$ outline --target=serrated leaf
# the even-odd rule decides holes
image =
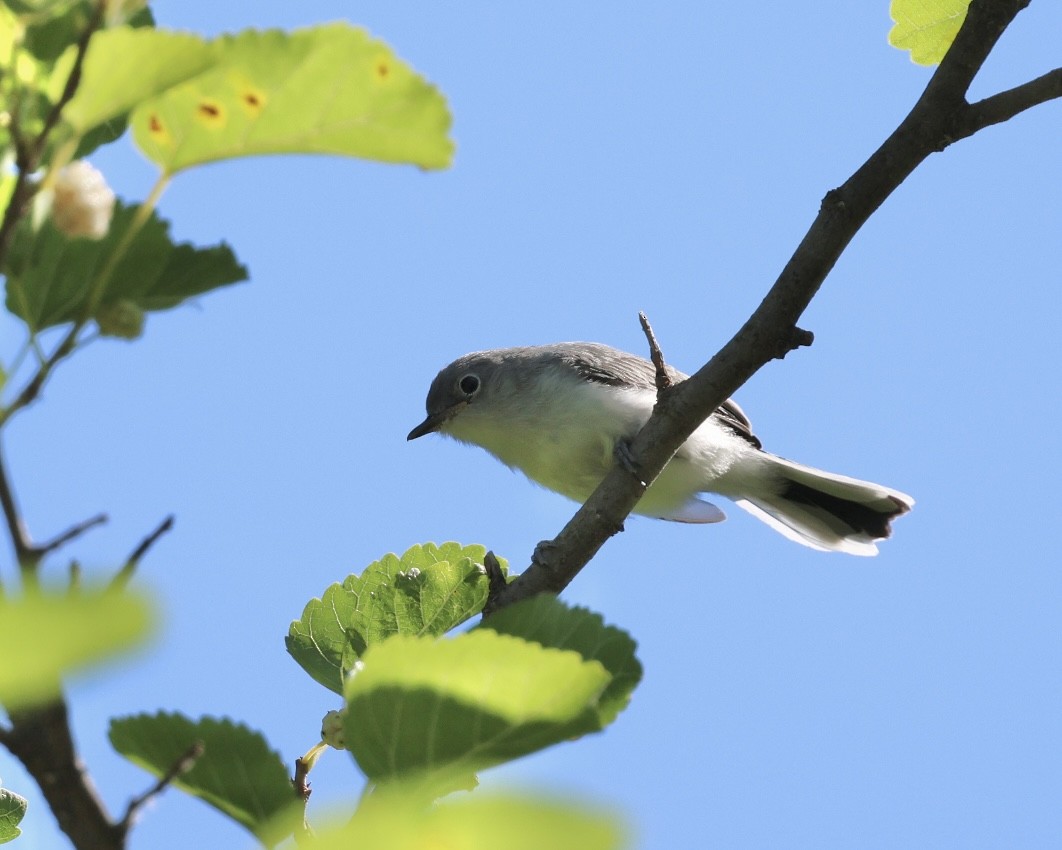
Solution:
[[[347,712],[343,723],[347,746],[371,782],[382,782],[435,772],[472,772],[598,729],[597,704],[611,677],[598,661],[586,661],[576,652],[552,649],[488,630],[478,630],[449,639],[397,636],[367,649],[362,666],[346,685]]]
[[[349,850],[353,848],[371,848],[375,850],[425,850],[429,848],[459,848],[463,850],[603,850],[616,850],[625,845],[624,832],[615,816],[597,810],[556,801],[514,796],[475,796],[441,803],[429,809],[413,809],[391,794],[379,799],[376,795],[362,805],[347,825],[326,832],[306,846],[315,850]]]
[[[0,602],[0,644],[5,654],[0,668],[0,701],[10,710],[49,700],[58,695],[60,678],[66,674],[111,658],[142,643],[152,631],[153,615],[151,607],[144,597],[127,593],[85,593],[80,594],[44,595],[15,599],[8,598]]]
[[[194,721],[180,714],[160,712],[154,715],[144,714],[112,719],[109,732],[110,743],[123,756],[158,777],[165,775],[200,741],[204,750],[191,769],[174,779],[173,785],[203,800],[238,822],[268,844],[276,843],[290,832],[301,805],[296,798],[285,764],[261,734],[229,719],[204,717]]]
[[[971,0],[892,0],[890,7],[890,16],[895,23],[888,36],[889,44],[901,50],[909,51],[912,62],[923,65],[934,65],[940,62],[952,44],[965,18]]]
[[[25,816],[28,804],[26,799],[6,789],[0,789],[0,844],[10,842],[20,835],[21,831],[18,825]]]
[[[554,596],[542,594],[498,610],[477,627],[515,636],[552,648],[574,650],[586,660],[597,660],[611,673],[612,679],[599,701],[597,708],[601,728],[611,722],[629,704],[631,693],[642,677],[642,667],[635,655],[636,643],[625,631],[605,624],[602,616],[583,608],[570,608]]]
[[[27,217],[19,226],[5,267],[8,309],[26,322],[33,332],[79,319],[93,297],[97,276],[132,224],[138,208],[117,203],[108,235],[100,240],[66,237],[47,220],[36,231]],[[226,244],[203,248],[171,241],[168,223],[152,212],[114,269],[95,304],[94,315],[124,301],[146,312],[168,309],[189,298],[247,278],[247,272]]]
[[[449,166],[454,146],[448,137],[450,115],[443,95],[395,55],[388,46],[349,24],[333,23],[287,33],[276,30],[243,32],[211,43],[216,67],[139,105],[130,117],[134,139],[146,156],[170,174],[197,164],[234,157],[286,153],[315,153],[353,156],[386,162],[408,163],[431,169]]]
[[[216,61],[211,45],[199,36],[144,27],[121,26],[98,32],[92,36],[84,61],[81,80],[75,95],[63,110],[63,121],[79,136],[102,123],[124,115],[146,99],[200,74]],[[57,62],[50,81],[48,93],[53,102],[58,100],[74,62],[77,46],[71,45]]]
[[[308,602],[300,619],[291,623],[285,643],[289,653],[317,682],[342,695],[344,677],[367,647],[396,634],[441,636],[481,611],[487,597],[487,580],[480,568],[486,553],[486,547],[449,542],[437,547],[434,543],[411,547],[400,558],[390,554],[368,566],[360,575],[351,575],[340,584],[332,584],[320,598]]]

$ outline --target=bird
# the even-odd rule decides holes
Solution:
[[[486,350],[464,355],[443,368],[432,381],[425,401],[427,417],[408,433],[407,441],[435,433],[481,448],[538,484],[580,503],[585,502],[650,416],[657,398],[655,366],[647,360],[600,343],[569,342],[558,344]],[[878,554],[877,541],[890,537],[891,521],[910,510],[915,500],[896,489],[799,464],[764,450],[745,413],[737,403],[728,399],[690,435],[634,507],[635,514],[683,523],[716,523],[725,519],[724,512],[701,496],[708,492],[726,497],[790,540],[818,550],[869,556]],[[667,366],[673,384],[689,376]]]

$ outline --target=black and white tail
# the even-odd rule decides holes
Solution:
[[[878,550],[875,541],[887,538],[891,532],[890,521],[907,512],[915,502],[910,496],[880,485],[804,466],[765,452],[771,472],[778,474],[778,486],[775,493],[736,500],[738,505],[790,539],[815,549],[867,556],[877,555]]]

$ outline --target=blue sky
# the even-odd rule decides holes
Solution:
[[[427,541],[483,542],[521,569],[537,541],[555,535],[574,508],[476,451],[435,437],[406,444],[434,372],[466,350],[586,338],[642,353],[637,311],[647,311],[670,363],[690,371],[706,361],[757,305],[811,222],[822,196],[861,163],[907,113],[930,74],[887,45],[887,3],[742,4],[536,4],[256,3],[156,2],[160,25],[213,34],[249,27],[291,27],[343,18],[367,26],[443,89],[454,111],[455,167],[444,174],[330,158],[267,158],[218,164],[178,177],[160,203],[178,238],[208,245],[225,238],[251,270],[252,281],[150,320],[141,342],[100,341],[58,372],[41,403],[12,426],[5,447],[29,526],[41,539],[103,509],[112,521],[68,551],[103,575],[170,511],[178,524],[143,563],[138,581],[158,595],[166,625],[149,650],[71,688],[76,731],[88,766],[115,811],[150,781],[111,751],[104,737],[109,716],[161,709],[232,716],[262,730],[289,763],[310,747],[333,700],[283,652],[283,634],[309,598],[385,553]],[[803,319],[816,344],[769,365],[737,394],[767,448],[803,462],[897,487],[919,502],[874,560],[819,553],[796,546],[733,507],[724,525],[690,527],[633,518],[565,594],[633,633],[647,673],[629,708],[607,732],[484,774],[484,786],[531,788],[609,805],[630,822],[640,847],[1037,847],[1062,842],[1060,746],[1062,578],[1057,557],[1060,399],[1056,374],[1062,214],[1062,105],[1055,101],[930,158],[861,230]],[[1040,0],[1018,18],[974,85],[976,98],[1057,67],[1062,7]],[[171,790],[142,817],[131,848],[252,847],[250,837],[205,806]],[[154,172],[125,139],[94,158],[122,197],[143,198]],[[342,753],[330,753],[314,773],[313,812],[360,791],[360,777]],[[23,848],[64,847],[41,800],[33,792]],[[30,782],[6,754],[0,757],[3,785],[27,794]],[[20,341],[10,320],[2,325],[5,358]]]

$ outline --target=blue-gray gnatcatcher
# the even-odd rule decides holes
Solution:
[[[577,342],[484,351],[465,355],[444,368],[431,383],[426,402],[427,418],[408,434],[409,441],[434,431],[484,448],[508,466],[520,469],[534,482],[583,503],[613,465],[617,442],[631,440],[648,419],[656,400],[655,371],[651,362],[601,344]],[[914,501],[905,494],[880,485],[804,466],[763,451],[743,410],[728,400],[694,431],[635,506],[634,513],[686,523],[710,523],[725,520],[723,512],[697,495],[709,491],[725,496],[790,539],[816,549],[871,556],[878,552],[874,541],[890,536],[890,521],[909,510]],[[686,378],[684,374],[668,369],[674,382]]]

